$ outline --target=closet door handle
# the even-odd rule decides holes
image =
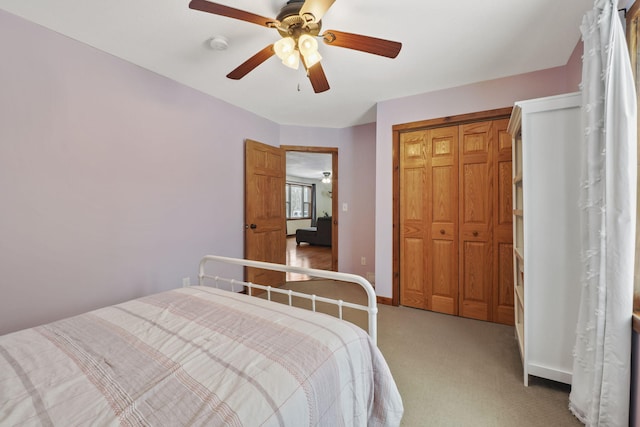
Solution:
[[[473,233],[472,233],[474,237],[477,237],[479,233],[477,232],[479,231],[473,231]]]
[[[441,229],[440,232],[441,235],[444,235],[445,234],[445,230],[443,229]]]

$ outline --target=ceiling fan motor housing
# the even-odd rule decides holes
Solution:
[[[305,23],[305,21],[299,12],[304,4],[304,0],[289,0],[286,5],[283,6],[276,18],[281,23],[280,27],[277,27],[278,31],[282,37],[292,36],[296,38],[305,33],[317,37],[321,29],[321,21]]]

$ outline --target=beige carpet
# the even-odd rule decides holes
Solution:
[[[554,426],[582,426],[567,409],[569,386],[530,376],[529,387],[524,387],[522,380],[522,367],[512,327],[403,307],[379,305],[378,328],[378,344],[390,367],[403,399],[405,410],[402,426]],[[353,285],[321,280],[287,283],[287,288],[359,303],[365,302],[364,291]],[[366,315],[347,310],[344,317],[360,325],[366,325]],[[319,311],[328,309],[319,304]]]

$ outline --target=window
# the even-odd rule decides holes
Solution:
[[[285,203],[286,219],[309,219],[313,210],[312,195],[312,184],[307,184],[295,183],[287,182],[285,188]]]

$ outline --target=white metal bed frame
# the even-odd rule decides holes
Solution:
[[[312,311],[316,312],[316,301],[338,306],[338,317],[342,320],[342,312],[345,307],[368,312],[368,332],[373,342],[377,345],[377,301],[375,291],[371,283],[362,277],[354,274],[299,267],[242,259],[210,255],[206,255],[199,263],[199,285],[205,286],[205,279],[213,279],[216,289],[219,282],[231,284],[231,291],[236,291],[235,286],[239,285],[248,288],[251,295],[251,289],[259,289],[267,292],[267,298],[270,302],[272,293],[288,295],[288,305],[292,306],[292,297],[304,298],[312,301]],[[320,296],[307,294],[295,291],[282,289],[275,287],[262,285],[249,282],[205,274],[205,265],[216,262],[283,272],[289,272],[309,275],[310,276],[359,284],[367,293],[368,302],[367,306]]]

